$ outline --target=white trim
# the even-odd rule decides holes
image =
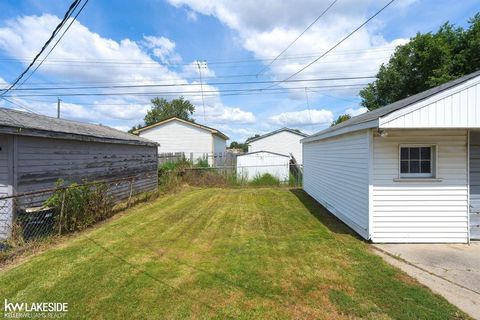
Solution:
[[[323,134],[315,135],[307,137],[299,141],[302,143],[307,143],[325,139],[336,136],[356,131],[361,131],[359,130],[374,128],[378,127],[378,119],[374,119],[369,121],[338,129],[338,130],[327,132]]]
[[[470,129],[467,129],[467,243],[470,244]]]
[[[379,128],[381,128],[386,124],[400,117],[424,107],[454,94],[461,91],[466,90],[480,83],[480,76],[477,76],[460,84],[440,92],[432,95],[425,99],[419,101],[379,118]]]
[[[420,178],[422,177],[415,178],[411,177],[413,178],[403,177],[405,178],[394,178],[393,181],[396,182],[441,182],[444,180],[441,178]]]
[[[368,191],[368,240],[372,239],[374,233],[373,226],[373,222],[374,208],[373,204],[374,184],[374,136],[374,130],[367,130],[368,137],[369,151],[369,163],[368,168],[369,172],[368,179],[369,180]]]
[[[438,161],[438,145],[434,143],[430,143],[412,144],[409,143],[405,144],[398,144],[398,176],[397,180],[421,179],[425,180],[426,179],[437,179],[438,171],[437,173]],[[413,173],[401,174],[401,148],[421,148],[424,147],[434,148],[430,150],[435,153],[431,158],[430,163],[431,168],[431,173]],[[396,181],[396,179],[393,180]]]

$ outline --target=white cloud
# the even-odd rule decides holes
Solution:
[[[181,57],[175,52],[176,43],[167,38],[163,37],[148,36],[144,36],[144,45],[152,51],[153,55],[160,59],[164,63],[178,63],[182,61]]]
[[[185,0],[167,0],[176,7],[186,7],[201,14],[215,17],[230,28],[238,32],[240,41],[243,47],[253,53],[256,58],[274,57],[286,48],[331,2],[330,0],[310,0],[288,1],[267,0],[263,1],[243,1],[227,0],[223,1]],[[279,59],[266,71],[276,79],[283,79],[297,71],[327,50],[367,19],[373,12],[382,6],[375,0],[346,0],[338,2]],[[368,76],[376,74],[380,64],[387,61],[395,45],[406,42],[406,39],[385,40],[379,33],[382,15],[357,32],[340,46],[300,74],[297,78],[316,77]],[[331,81],[328,85],[343,84],[364,84],[372,79]],[[383,15],[390,14],[400,6],[409,6],[414,0],[404,0],[388,8]],[[318,86],[326,83],[313,82],[301,84],[307,86]],[[358,92],[358,87],[347,93]],[[266,59],[265,65],[271,61]]]
[[[124,95],[116,99],[110,98],[94,100],[90,98],[81,99],[83,103],[69,103],[68,98],[62,104],[62,115],[71,119],[126,127],[141,123],[148,107],[150,97],[136,94],[156,92],[160,97],[164,91],[177,91],[179,96],[186,91],[199,90],[198,81],[190,82],[185,79],[189,74],[198,73],[193,62],[180,72],[169,69],[168,64],[181,61],[181,57],[175,52],[175,42],[165,37],[147,35],[138,41],[127,39],[117,41],[102,37],[76,21],[62,40],[42,66],[38,69],[37,73],[58,80],[90,82],[116,82],[133,81],[137,84],[165,83],[174,84],[197,84],[196,86],[141,88],[133,88],[118,90],[132,92],[132,95]],[[22,62],[26,65],[48,38],[60,19],[53,15],[46,14],[39,16],[25,16],[9,20],[0,29],[0,50],[13,58],[25,58]],[[250,123],[255,120],[252,113],[224,105],[221,100],[216,87],[204,85],[204,90],[213,91],[206,99],[212,107],[209,122],[213,125],[217,122]],[[23,104],[43,114],[55,115],[56,103],[33,103],[26,100],[21,100]],[[186,98],[193,102],[198,111],[202,106],[200,94],[194,96],[185,94]],[[214,72],[205,65],[202,69],[202,76],[213,76]],[[153,57],[160,59],[163,63],[158,63]],[[171,100],[174,95],[166,97]],[[98,90],[99,94],[106,91]]]
[[[359,107],[357,108],[349,108],[344,112],[347,114],[353,117],[364,113],[368,111],[369,110],[365,107]]]
[[[231,122],[241,124],[251,124],[255,123],[256,119],[252,112],[244,111],[239,108],[226,107],[220,104],[217,104],[212,106],[206,105],[205,108],[205,121],[203,115],[203,106],[196,107],[196,111],[195,116],[198,122],[217,123],[227,123]]]
[[[198,16],[196,12],[191,10],[187,10],[186,15],[187,21],[193,22],[197,22],[198,20]]]
[[[317,125],[326,124],[332,122],[333,118],[333,114],[331,111],[322,109],[321,110],[313,109],[306,109],[306,110],[281,113],[270,117],[270,121],[275,124],[283,126],[294,126]]]

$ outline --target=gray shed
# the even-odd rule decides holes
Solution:
[[[157,144],[149,140],[108,127],[55,118],[3,108],[0,108],[0,197],[52,188],[59,178],[74,182],[109,180],[131,177],[135,177],[135,183],[134,187],[136,191],[149,191],[157,188]],[[124,188],[122,192],[127,194],[118,194],[119,197],[128,196],[129,188]]]

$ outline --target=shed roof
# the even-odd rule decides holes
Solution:
[[[134,131],[135,134],[138,134],[144,131],[155,127],[160,126],[173,121],[178,121],[189,125],[209,131],[213,134],[214,134],[225,140],[229,140],[229,137],[220,131],[214,128],[209,127],[192,121],[190,121],[176,117],[171,117],[164,120],[158,122],[151,125],[140,128]]]
[[[112,143],[120,143],[157,146],[156,143],[146,139],[103,125],[98,125],[57,118],[5,108],[0,108],[0,133],[5,133],[19,135],[39,136],[44,137],[68,139]]]
[[[251,139],[247,141],[249,143],[260,140],[267,137],[274,135],[281,132],[289,132],[303,137],[307,137],[308,135],[302,132],[289,128],[285,127],[279,129]]]
[[[375,110],[364,113],[332,127],[330,127],[303,139],[302,142],[307,142],[321,139],[326,136],[330,137],[345,133],[345,131],[357,131],[355,130],[347,130],[350,128],[358,127],[358,130],[363,129],[362,124],[366,124],[373,121],[418,102],[426,99],[441,92],[459,85],[467,81],[480,76],[480,70],[475,72],[438,86],[403,99],[397,101]],[[377,125],[369,127],[379,126]]]

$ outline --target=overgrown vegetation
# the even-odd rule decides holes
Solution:
[[[68,233],[82,230],[90,226],[111,216],[112,214],[112,202],[108,192],[108,186],[104,183],[89,183],[85,181],[82,185],[75,183],[71,183],[67,187],[63,179],[56,182],[57,191],[51,197],[45,201],[44,206],[55,208],[56,212],[56,229],[61,233]]]
[[[250,185],[255,186],[280,186],[281,183],[279,179],[275,177],[268,173],[264,173],[266,174],[255,176],[249,183]]]
[[[47,251],[0,272],[0,296],[13,302],[32,301],[61,301],[69,304],[68,319],[337,319],[464,319],[469,318],[445,300],[397,269],[390,266],[369,250],[369,245],[357,237],[344,225],[300,190],[291,191],[280,188],[242,189],[195,188],[175,195],[165,195],[156,201],[132,209],[129,213],[69,240],[59,247]]]

